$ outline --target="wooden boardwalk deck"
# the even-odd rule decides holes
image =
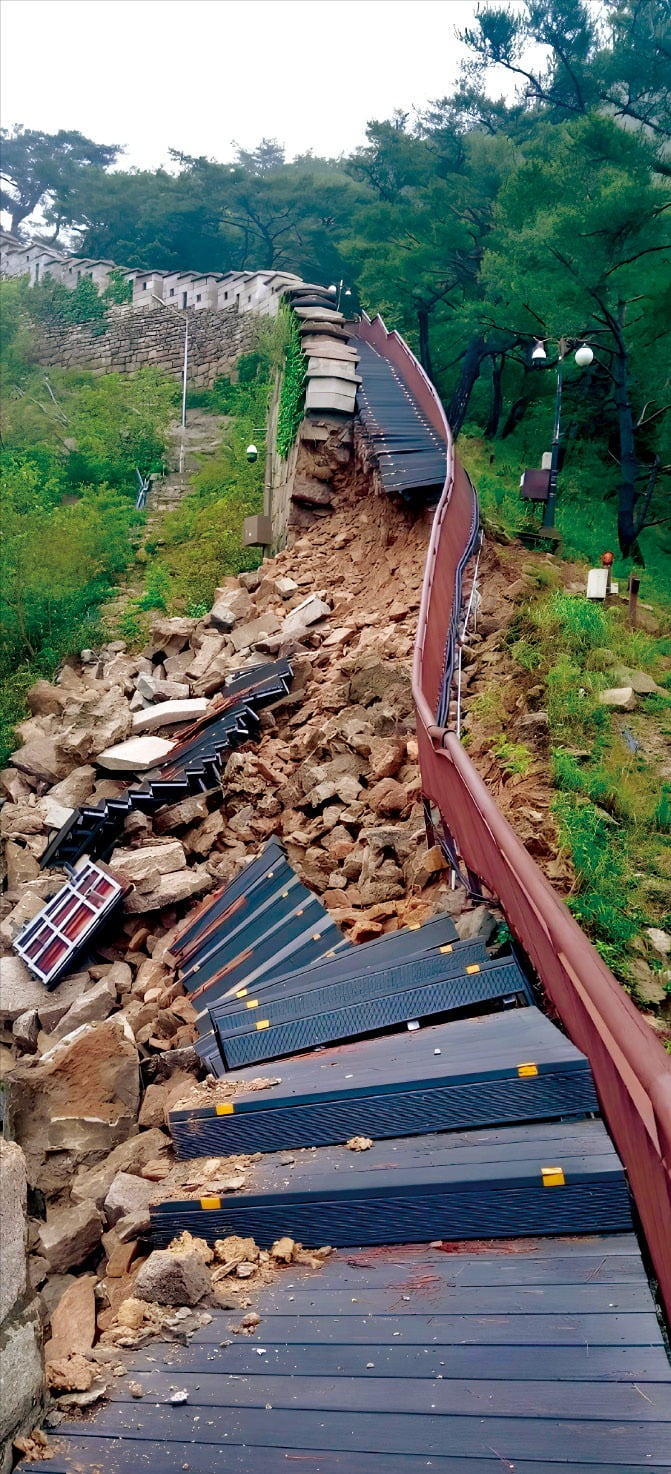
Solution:
[[[233,1335],[239,1312],[220,1312],[187,1348],[155,1345],[127,1357],[131,1378],[143,1386],[143,1399],[132,1399],[126,1378],[117,1382],[112,1401],[89,1421],[59,1429],[52,1461],[32,1468],[53,1474],[213,1474],[277,1474],[300,1468],[315,1474],[491,1474],[508,1470],[519,1474],[633,1474],[671,1469],[671,1371],[636,1240],[631,1234],[598,1238],[521,1240],[446,1246],[447,1252],[422,1246],[340,1251],[319,1272],[288,1270],[254,1302],[263,1320],[253,1335]],[[188,1402],[171,1406],[171,1395],[185,1389]]]

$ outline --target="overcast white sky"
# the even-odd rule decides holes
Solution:
[[[123,166],[154,167],[168,161],[168,148],[224,160],[234,155],[234,141],[250,149],[265,135],[285,143],[289,156],[311,149],[328,157],[348,152],[364,141],[365,124],[371,117],[387,118],[397,106],[409,111],[449,92],[457,74],[461,50],[454,33],[473,18],[476,0],[2,0],[1,122],[47,131],[75,128],[98,142],[125,144]]]

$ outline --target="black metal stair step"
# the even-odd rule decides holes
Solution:
[[[251,1031],[260,1015],[268,1019],[270,1027],[348,1007],[394,993],[453,977],[472,976],[492,966],[483,943],[477,940],[464,944],[455,951],[453,943],[429,953],[417,952],[397,963],[392,958],[384,967],[362,972],[347,971],[352,967],[351,949],[334,960],[342,963],[345,976],[321,986],[303,988],[304,973],[281,978],[281,989],[271,983],[256,996],[256,988],[245,989],[246,997],[237,997],[235,1009],[226,1002],[212,1005],[211,1014],[221,1039]]]
[[[475,944],[460,941],[450,917],[440,917],[417,927],[410,927],[340,950],[334,959],[326,959],[302,972],[270,979],[260,979],[256,986],[265,1000],[283,996],[287,992],[306,992],[378,969],[386,964],[400,962],[407,958],[423,956],[433,951],[440,951],[442,955],[464,950]],[[222,1019],[227,1011],[233,1014],[239,1007],[239,998],[247,995],[238,989],[219,1001],[217,1007]],[[483,948],[483,958],[487,955]]]
[[[433,981],[368,999],[363,1002],[275,1025],[265,1016],[255,1019],[252,1032],[220,1038],[220,1046],[227,1069],[236,1069],[245,1064],[278,1058],[320,1045],[400,1027],[410,1022],[446,1017],[451,1013],[469,1009],[478,1011],[508,1002],[527,1004],[526,985],[516,963],[504,960],[485,964],[476,971],[459,976],[439,976]]]
[[[258,1069],[236,1072],[235,1092],[212,1106],[170,1111],[169,1126],[179,1157],[288,1149],[340,1143],[354,1136],[382,1138],[488,1126],[507,1122],[576,1117],[599,1111],[588,1060],[535,1007],[439,1025],[389,1038],[370,1039],[283,1061],[280,1080],[265,1091],[240,1089],[258,1077]]]
[[[284,1155],[269,1155],[250,1165],[245,1190],[227,1196],[165,1202],[151,1208],[152,1240],[161,1247],[185,1229],[211,1243],[229,1234],[252,1235],[263,1248],[271,1245],[278,1236],[288,1235],[305,1244],[364,1245],[452,1240],[510,1238],[554,1234],[581,1234],[629,1231],[632,1222],[628,1188],[623,1170],[601,1121],[539,1124],[380,1141],[361,1154],[343,1147],[325,1146],[297,1153],[290,1165]]]

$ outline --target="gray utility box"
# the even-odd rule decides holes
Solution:
[[[272,526],[270,518],[265,515],[254,515],[244,519],[242,539],[244,546],[266,546],[272,544]]]

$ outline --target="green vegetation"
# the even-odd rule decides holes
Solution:
[[[261,335],[259,348],[239,358],[235,378],[221,377],[209,391],[200,391],[196,397],[199,407],[230,416],[217,452],[206,460],[193,479],[191,489],[175,509],[164,518],[158,537],[146,545],[145,591],[141,599],[132,603],[126,612],[122,629],[123,638],[140,638],[143,630],[142,611],[152,607],[185,613],[206,612],[212,605],[215,588],[225,574],[235,574],[259,565],[259,550],[242,548],[241,527],[245,517],[261,510],[265,469],[263,452],[253,464],[247,461],[246,448],[252,439],[263,451],[263,428],[267,417],[273,366],[281,347],[282,329],[268,329]]]
[[[23,694],[38,675],[50,675],[67,652],[101,641],[100,606],[125,570],[144,517],[135,511],[136,466],[146,473],[161,470],[166,429],[176,398],[175,385],[158,371],[145,369],[130,378],[115,374],[103,377],[55,369],[46,372],[29,362],[27,336],[20,315],[20,283],[0,283],[3,331],[2,352],[2,446],[0,457],[2,488],[3,570],[0,594],[0,719],[2,723],[0,762],[5,762],[13,747],[12,728],[23,713]]]
[[[307,361],[302,349],[298,321],[293,313],[286,313],[289,319],[287,329],[288,341],[282,379],[276,434],[276,448],[279,455],[285,460],[295,442],[303,414]]]
[[[660,788],[658,760],[671,738],[671,694],[665,695],[669,679],[669,639],[629,629],[623,606],[601,607],[557,588],[532,598],[522,606],[509,630],[509,651],[530,683],[543,684],[552,750],[552,774],[558,792],[553,806],[561,844],[569,852],[577,879],[568,906],[593,939],[602,956],[626,984],[635,983],[631,971],[632,948],[645,925],[666,925],[671,877],[671,789],[667,783]],[[643,669],[659,683],[662,691],[642,698],[639,711],[614,714],[599,701],[599,693],[608,686],[626,684],[627,670]]]
[[[620,547],[624,573],[641,560],[660,586],[671,548],[667,498],[671,459],[671,415],[667,389],[671,316],[671,212],[667,206],[671,125],[667,38],[660,0],[522,0],[514,6],[483,4],[462,36],[462,70],[451,93],[414,114],[401,113],[369,123],[366,145],[337,161],[306,156],[287,163],[282,146],[271,138],[222,162],[173,152],[173,171],[118,169],[116,148],[71,135],[15,131],[6,138],[7,181],[3,203],[20,222],[39,204],[49,226],[77,231],[81,253],[144,269],[285,269],[322,284],[345,279],[354,311],[362,305],[407,336],[444,398],[453,430],[480,437],[470,449],[487,516],[513,529],[539,515],[519,504],[519,472],[550,447],[558,339],[587,340],[596,352],[591,368],[581,374],[568,351],[564,379],[564,447],[559,518],[566,553],[595,560],[604,549]],[[300,365],[288,373],[279,442],[289,448],[300,389]],[[530,350],[536,336],[546,341],[546,373],[532,367]],[[501,98],[502,71],[518,91]],[[498,451],[492,470],[485,451]]]

